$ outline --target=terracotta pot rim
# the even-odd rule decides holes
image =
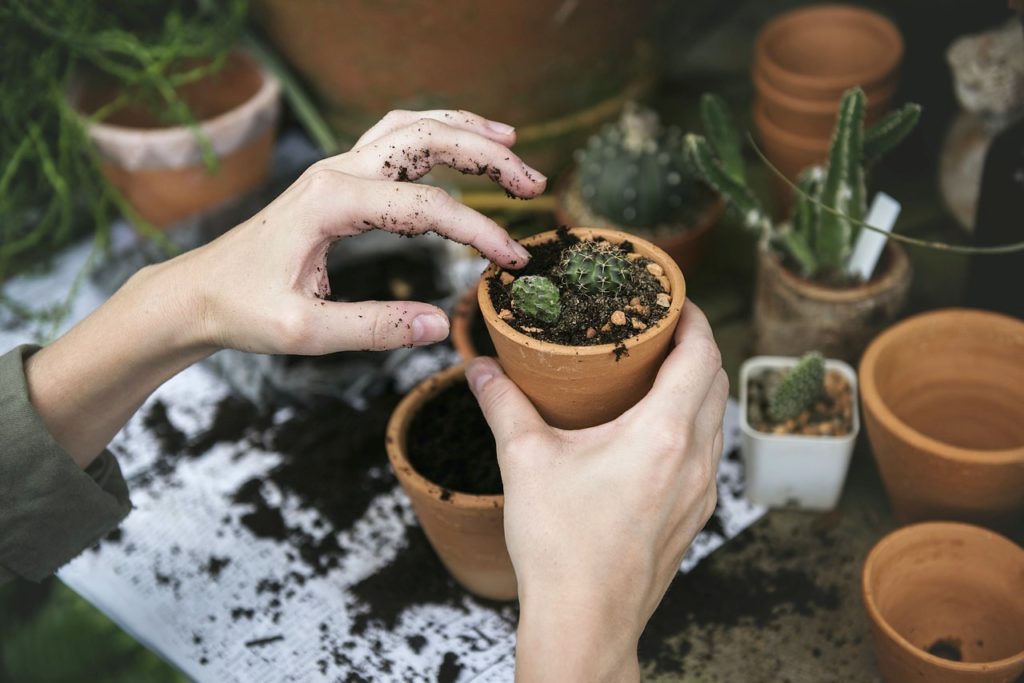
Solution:
[[[895,287],[903,278],[903,274],[909,270],[909,260],[903,247],[894,241],[888,240],[884,248],[889,254],[888,266],[882,274],[854,287],[832,287],[814,282],[797,275],[786,268],[775,251],[762,242],[759,246],[762,257],[773,261],[773,265],[780,271],[780,277],[792,288],[799,291],[807,298],[836,303],[849,303],[873,297],[884,291]]]
[[[861,390],[861,399],[887,430],[916,448],[942,458],[958,462],[1000,464],[1020,462],[1024,465],[1024,445],[1005,449],[974,449],[961,447],[938,440],[915,429],[895,415],[882,397],[875,380],[875,370],[879,357],[889,347],[900,343],[919,326],[937,320],[959,318],[969,325],[974,322],[983,321],[1014,330],[1019,334],[1024,334],[1024,322],[1001,314],[986,311],[962,308],[949,308],[919,314],[910,317],[886,329],[870,343],[861,360],[858,372]]]
[[[843,375],[850,384],[852,403],[852,414],[851,429],[847,434],[836,435],[777,434],[761,432],[750,425],[748,418],[748,408],[746,399],[749,391],[750,373],[756,366],[765,365],[782,368],[794,366],[799,359],[794,356],[757,355],[747,358],[742,364],[740,370],[740,431],[754,439],[770,442],[782,442],[795,439],[800,440],[812,440],[824,443],[853,442],[860,433],[861,425],[859,407],[855,398],[858,391],[858,379],[856,371],[851,365],[839,359],[825,358],[826,370],[834,370]]]
[[[801,98],[781,90],[765,77],[761,68],[755,66],[752,76],[756,90],[763,99],[773,101],[785,108],[801,114],[810,115],[838,115],[839,105],[839,100]],[[865,89],[866,99],[866,110],[891,99],[898,88],[898,83],[893,80],[880,82],[877,86],[870,89]]]
[[[425,492],[433,498],[441,500],[443,491],[448,493],[444,503],[460,508],[477,510],[503,508],[504,499],[502,494],[488,495],[471,494],[445,488],[421,475],[408,460],[403,445],[404,438],[413,418],[424,404],[444,389],[459,381],[464,381],[465,363],[460,363],[433,374],[421,382],[403,397],[393,411],[386,428],[385,444],[390,463],[401,483],[410,485]]]
[[[782,14],[768,22],[759,32],[755,42],[754,63],[765,69],[769,76],[803,89],[832,91],[858,85],[868,89],[887,77],[898,68],[904,54],[904,41],[898,27],[884,15],[861,7],[843,4],[823,4],[792,10]],[[885,39],[890,49],[882,52],[872,65],[862,71],[832,76],[816,76],[792,71],[777,63],[771,56],[770,43],[798,25],[807,22],[814,26],[824,21],[840,21],[852,18],[864,23],[873,24],[879,35]]]
[[[474,311],[479,315],[479,308],[475,306],[477,285],[471,285],[460,294],[453,309],[451,320],[451,341],[453,346],[465,362],[480,355],[479,351],[473,343],[471,332],[473,321],[476,316]]]
[[[681,271],[673,259],[661,249],[649,241],[619,230],[584,227],[571,227],[568,232],[582,238],[601,237],[615,244],[628,241],[650,251],[654,261],[661,265],[670,282],[671,303],[664,316],[637,335],[625,339],[621,344],[611,343],[588,346],[568,346],[540,340],[520,332],[498,317],[488,292],[487,279],[497,273],[499,268],[492,263],[484,272],[477,287],[477,297],[481,313],[493,325],[493,329],[517,344],[530,347],[549,355],[573,357],[606,355],[623,346],[628,350],[643,343],[661,331],[663,326],[681,312],[685,301],[685,282]],[[551,230],[519,240],[522,245],[528,246],[556,239],[556,231]]]
[[[235,118],[251,116],[255,112],[265,108],[280,95],[281,85],[277,77],[259,62],[246,50],[239,48],[234,51],[249,66],[260,73],[262,83],[254,95],[240,102],[234,107],[216,116],[198,121],[199,128],[211,138],[217,137],[220,129],[231,123]],[[186,125],[163,126],[149,128],[118,125],[99,121],[95,122],[87,122],[91,134],[101,138],[143,137],[146,141],[153,140],[163,144],[185,143],[195,145],[194,131]]]
[[[989,529],[971,524],[948,521],[932,521],[906,525],[887,534],[874,545],[865,559],[861,574],[862,598],[871,621],[883,631],[889,640],[897,644],[902,650],[931,664],[960,672],[974,672],[989,671],[998,668],[1014,666],[1024,661],[1024,649],[1013,655],[1001,659],[982,662],[958,662],[938,657],[914,646],[892,627],[882,616],[874,600],[874,593],[869,583],[869,579],[873,564],[888,545],[907,536],[918,536],[922,531],[935,530],[973,534],[978,537],[984,537],[989,541],[1010,546],[1018,552],[1024,553],[1024,549],[1009,539]]]
[[[726,208],[725,201],[720,195],[716,195],[716,200],[706,208],[693,225],[685,225],[681,223],[671,223],[656,227],[675,228],[683,228],[673,238],[684,244],[695,241],[708,232],[720,219]],[[579,223],[581,219],[572,213],[568,205],[568,197],[579,194],[576,181],[577,177],[575,167],[563,174],[556,184],[555,189],[555,217],[561,223],[568,225]],[[596,218],[607,221],[609,225],[616,226],[607,228],[630,234],[628,228],[618,226],[614,221],[594,213]],[[645,237],[638,237],[637,239],[649,239]]]
[[[768,117],[763,100],[759,97],[755,102],[754,109],[754,122],[762,136],[774,137],[783,145],[802,151],[822,155],[827,154],[831,141],[831,133],[824,138],[812,135],[801,135],[782,128]]]

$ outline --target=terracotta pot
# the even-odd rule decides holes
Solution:
[[[409,498],[425,534],[447,569],[460,584],[475,595],[494,600],[512,600],[517,596],[516,577],[504,540],[503,495],[474,495],[447,490],[420,475],[409,462],[406,451],[408,429],[414,417],[421,407],[442,390],[456,382],[464,381],[464,366],[458,365],[437,373],[418,385],[398,404],[388,423],[386,434],[386,448],[392,468]]]
[[[460,297],[452,312],[450,337],[453,346],[464,362],[468,361],[480,355],[494,356],[495,351],[488,335],[485,324],[481,317],[477,297],[477,287],[473,286],[467,289]]]
[[[103,173],[143,218],[156,225],[165,227],[215,206],[262,185],[268,176],[280,105],[278,81],[246,54],[237,52],[230,56],[224,69],[212,76],[179,89],[179,94],[192,111],[219,160],[218,172],[210,174],[202,161],[201,149],[193,131],[185,126],[164,127],[152,112],[140,107],[122,108],[102,122],[87,123],[87,129],[101,156]],[[78,84],[73,99],[80,111],[90,114],[117,97],[122,90],[107,83],[85,80]]]
[[[848,5],[832,4],[796,9],[774,18],[761,29],[755,42],[754,65],[763,75],[764,79],[782,93],[798,99],[838,102],[843,91],[858,84],[868,92],[893,82],[903,55],[903,40],[898,28],[884,16],[869,10]]]
[[[765,79],[760,69],[755,68],[753,76],[760,106],[766,119],[779,128],[792,134],[809,138],[830,139],[838,116],[840,100],[808,100],[793,97],[778,89]],[[870,126],[880,118],[888,109],[897,84],[893,81],[884,83],[874,90],[866,91],[865,125]]]
[[[600,123],[616,118],[624,101],[646,92],[657,61],[649,41],[662,10],[669,5],[662,0],[625,3],[609,0],[554,6],[545,0],[524,0],[514,3],[480,3],[473,0],[452,0],[445,2],[378,3],[355,0],[257,0],[253,14],[276,47],[321,96],[337,129],[353,140],[390,109],[461,108],[513,124],[519,131],[518,154],[550,176]]]
[[[767,117],[763,103],[757,99],[754,108],[754,121],[764,154],[775,168],[792,182],[796,182],[801,171],[816,164],[824,164],[827,160],[830,136],[808,136],[795,134],[779,127]],[[773,187],[777,200],[776,205],[777,216],[788,215],[793,199],[793,189],[771,172]]]
[[[635,252],[662,266],[670,283],[671,303],[665,317],[636,336],[624,341],[625,353],[615,343],[587,346],[565,346],[539,340],[519,332],[498,317],[488,292],[487,278],[498,272],[493,265],[485,272],[478,288],[478,302],[501,364],[508,375],[531,400],[548,423],[564,429],[579,429],[604,423],[619,416],[643,397],[651,387],[662,362],[669,351],[675,328],[686,297],[685,283],[682,273],[668,254],[649,242],[619,231],[589,228],[572,228],[571,233],[583,239],[601,237],[613,243],[631,242]],[[549,231],[522,240],[522,245],[529,246],[555,239],[555,231]]]
[[[894,320],[904,305],[911,278],[911,268],[905,252],[897,243],[888,241],[873,278],[863,285],[841,288],[824,285],[807,280],[789,271],[774,250],[762,245],[758,251],[758,268],[755,287],[754,318],[756,352],[760,355],[798,356],[808,351],[817,350],[826,356],[852,362],[856,361],[871,339]]]
[[[989,312],[951,309],[915,316],[885,331],[873,341],[863,356],[859,372],[866,425],[875,456],[896,517],[903,522],[928,519],[953,519],[1010,527],[1024,522],[1024,321]]]
[[[871,625],[874,647],[880,671],[887,683],[925,682],[930,683],[1013,683],[1024,670],[1024,550],[1006,538],[972,525],[945,522],[917,524],[900,529],[883,538],[869,553],[862,572],[862,594]],[[959,652],[962,662],[929,654],[929,650],[953,656]]]
[[[720,221],[725,209],[725,204],[720,198],[707,208],[693,225],[674,225],[656,229],[625,228],[604,217],[592,212],[583,199],[574,173],[568,175],[559,185],[556,191],[556,220],[562,225],[584,225],[615,230],[640,232],[654,244],[672,257],[681,270],[690,274],[700,267],[710,246],[709,232]]]

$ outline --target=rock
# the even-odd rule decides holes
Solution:
[[[631,318],[630,320],[632,328],[638,330],[643,330],[647,328],[646,324],[636,318]]]
[[[656,302],[658,306],[669,308],[671,304],[671,298],[669,294],[663,292],[657,294],[656,298]]]
[[[611,327],[610,323],[606,323],[601,327],[601,332],[606,333],[610,332],[611,331]]]
[[[597,334],[597,330],[593,327],[589,327],[586,331],[586,336],[589,340],[590,339],[594,338]]]
[[[512,320],[514,316],[510,309],[501,309],[498,314],[498,317],[503,320],[508,321]]]
[[[657,279],[664,293],[665,292],[671,292],[671,287],[670,282],[668,278],[664,276],[657,277]]]
[[[540,333],[544,331],[543,328],[534,327],[530,326],[524,326],[520,329],[524,332],[531,333]]]
[[[500,275],[500,280],[503,284],[507,286],[514,282],[516,278],[512,274],[505,271],[502,271]]]
[[[621,326],[626,324],[627,320],[624,312],[620,310],[617,310],[611,314],[610,322],[615,325]]]
[[[647,271],[656,278],[661,278],[664,274],[664,269],[659,264],[655,263],[651,263],[646,266]]]

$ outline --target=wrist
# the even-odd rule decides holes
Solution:
[[[152,344],[157,344],[164,357],[184,357],[186,363],[194,362],[216,351],[217,347],[209,331],[205,312],[208,308],[202,288],[203,283],[190,275],[186,255],[146,267],[133,274],[118,295],[124,295],[128,304],[128,311],[134,312],[148,331],[146,335]]]
[[[517,680],[523,683],[537,681],[639,681],[639,667],[637,659],[637,643],[640,631],[622,611],[617,609],[614,597],[598,591],[573,591],[573,586],[551,592],[520,590],[520,619],[517,634]]]

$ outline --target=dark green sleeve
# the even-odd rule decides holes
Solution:
[[[39,347],[21,346],[0,357],[0,582],[15,576],[37,581],[45,578],[119,524],[131,509],[127,488],[115,458],[107,450],[85,470],[81,469],[55,441],[29,400],[24,371],[24,361]]]

